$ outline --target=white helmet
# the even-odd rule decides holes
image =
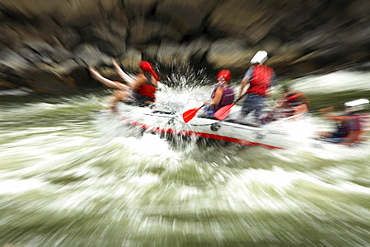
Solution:
[[[250,63],[252,64],[257,63],[262,64],[268,59],[268,55],[266,51],[261,51],[263,50],[259,51],[258,51],[251,60]]]
[[[362,99],[364,98],[360,99],[359,99],[351,101],[344,103],[346,113],[347,112],[353,112],[360,111],[366,108],[367,104],[369,104],[369,100],[367,99]]]

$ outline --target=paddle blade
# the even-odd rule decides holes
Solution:
[[[196,114],[202,107],[198,107],[200,108],[196,108],[185,111],[182,116],[183,116],[183,119],[185,123],[189,122]]]
[[[224,120],[230,113],[231,109],[234,105],[236,103],[232,103],[234,104],[227,105],[219,109],[219,110],[214,113],[214,117],[218,119],[219,120]]]

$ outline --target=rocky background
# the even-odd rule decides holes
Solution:
[[[197,68],[207,67],[211,70],[230,69],[235,77],[242,75],[249,66],[249,61],[256,51],[263,49],[270,53],[268,64],[274,67],[278,75],[297,77],[313,73],[324,73],[350,67],[367,67],[370,59],[370,0],[364,0],[237,0],[0,0],[0,89],[25,87],[40,92],[58,92],[102,85],[91,78],[86,68],[87,64],[96,67],[110,66],[114,57],[125,69],[136,69],[138,62],[143,59],[153,62],[164,78],[163,68],[184,67],[189,64]]]

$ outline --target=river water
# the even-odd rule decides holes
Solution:
[[[172,247],[177,246],[370,246],[370,152],[365,151],[357,152],[356,147],[344,149],[341,153],[310,152],[306,150],[272,150],[261,147],[220,146],[216,145],[203,146],[194,144],[174,147],[156,135],[146,134],[141,138],[121,135],[112,122],[99,123],[93,110],[101,109],[105,105],[111,90],[84,91],[69,95],[54,96],[36,95],[23,91],[16,90],[0,93],[0,215],[0,246],[15,247],[87,246],[91,247],[146,246]],[[370,73],[340,71],[328,75],[306,77],[290,82],[294,87],[306,93],[312,101],[313,116],[319,108],[370,95]],[[163,88],[158,94],[158,105],[184,110],[200,106],[207,98],[213,88],[202,75],[192,74],[187,76],[171,75],[172,86]]]

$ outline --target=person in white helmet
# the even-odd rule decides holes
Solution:
[[[344,114],[325,114],[322,116],[336,123],[336,129],[332,132],[320,132],[319,135],[321,139],[327,142],[340,144],[347,145],[353,145],[360,142],[364,140],[364,135],[366,131],[366,128],[369,124],[369,114],[362,114],[359,112],[363,110],[369,105],[369,100],[365,99],[359,99],[344,103],[342,107],[344,110]],[[334,107],[328,107],[318,110],[321,112],[325,112],[334,110]]]
[[[240,84],[240,90],[239,97],[241,97],[244,89],[249,83],[249,87],[246,92],[247,97],[244,101],[242,106],[241,115],[243,118],[253,111],[254,111],[254,124],[259,124],[265,102],[268,95],[269,87],[277,85],[275,73],[269,66],[262,64],[267,60],[268,56],[266,51],[258,51],[255,56],[250,60],[251,66],[246,73]]]

